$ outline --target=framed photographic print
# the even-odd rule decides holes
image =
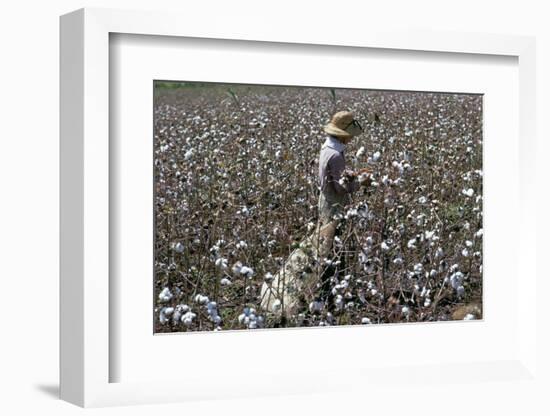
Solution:
[[[82,406],[96,406],[339,391],[384,390],[384,385],[409,392],[434,383],[468,383],[497,398],[497,383],[536,385],[536,322],[526,317],[536,316],[534,260],[525,243],[534,239],[534,218],[527,214],[535,203],[529,178],[534,168],[534,40],[528,37],[412,32],[371,29],[328,34],[314,23],[309,32],[243,22],[243,34],[235,34],[230,23],[208,27],[173,14],[84,9],[61,18],[61,397]]]

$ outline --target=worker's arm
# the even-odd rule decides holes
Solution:
[[[345,166],[345,162],[344,158],[342,154],[337,153],[328,159],[329,181],[333,186],[336,192],[340,195],[357,191],[359,189],[360,185],[356,178],[352,176],[346,177],[344,175]]]

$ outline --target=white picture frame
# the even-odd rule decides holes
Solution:
[[[530,242],[536,240],[536,218],[529,214],[536,211],[536,196],[531,179],[535,172],[535,43],[534,38],[502,35],[421,32],[353,28],[343,32],[327,32],[323,26],[311,25],[306,33],[291,26],[282,31],[277,24],[257,24],[244,18],[240,22],[222,20],[211,26],[178,14],[96,9],[83,9],[61,17],[61,282],[61,327],[60,352],[61,398],[83,407],[178,401],[217,397],[246,397],[250,395],[317,392],[327,389],[322,382],[311,382],[314,376],[290,379],[283,374],[272,374],[273,385],[286,385],[272,392],[250,384],[243,393],[238,387],[221,390],[205,391],[210,382],[207,378],[166,382],[110,382],[110,364],[117,358],[110,348],[110,309],[113,299],[109,297],[110,253],[110,172],[113,168],[109,155],[109,103],[110,87],[109,64],[109,36],[116,33],[140,35],[270,42],[291,44],[438,52],[443,54],[502,55],[517,58],[519,71],[519,171],[520,221],[515,242],[518,270],[522,270],[522,284],[517,291],[517,312],[513,317],[523,324],[518,328],[516,353],[505,360],[456,363],[451,360],[434,365],[419,364],[413,370],[383,367],[365,374],[361,369],[344,371],[347,382],[337,383],[332,388],[348,389],[352,385],[372,388],[376,380],[386,383],[413,373],[420,383],[433,383],[439,372],[450,370],[464,382],[471,382],[481,389],[485,380],[498,380],[500,373],[503,380],[524,386],[527,379],[535,389],[541,386],[536,362],[537,322],[535,251],[528,249]],[[496,390],[487,388],[487,394],[498,398]],[[234,30],[236,23],[241,29],[237,35]],[[469,374],[481,375],[470,379]],[[292,337],[292,330],[284,336]]]

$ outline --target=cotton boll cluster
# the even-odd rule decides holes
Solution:
[[[375,151],[372,156],[368,159],[368,162],[372,162],[375,163],[379,161],[381,157],[381,153],[379,151]]]
[[[456,293],[458,297],[463,297],[464,293],[465,293],[465,289],[463,285],[464,277],[465,277],[463,273],[459,271],[455,271],[449,278],[449,280],[452,288],[455,289]]]
[[[201,294],[197,294],[195,297],[195,302],[199,304],[200,305],[204,305],[208,303],[209,301],[209,297]]]
[[[166,287],[160,292],[159,297],[159,301],[162,302],[168,302],[172,299],[173,295],[169,288],[167,287]]]
[[[159,313],[159,320],[161,324],[164,324],[168,322],[169,320],[169,316],[173,314],[174,312],[174,308],[172,307],[162,307]]]
[[[181,321],[181,317],[190,310],[189,306],[185,304],[178,304],[175,308],[175,310],[173,314],[173,320],[174,324],[176,324]]]
[[[238,316],[238,323],[245,326],[249,329],[254,329],[263,327],[264,318],[256,313],[256,309],[248,307],[243,308],[243,313]]]
[[[220,324],[222,319],[221,318],[218,313],[218,307],[216,302],[211,301],[206,304],[206,306],[207,312],[210,320],[216,325]]]
[[[225,258],[221,258],[221,257],[217,259],[216,259],[215,263],[216,267],[221,268],[219,269],[226,270],[228,267],[228,260]]]
[[[253,274],[254,276],[254,272],[251,267],[246,266],[242,266],[240,270],[240,274],[241,274],[247,277],[248,278],[252,278]]]
[[[253,269],[249,267],[242,264],[242,262],[238,261],[232,267],[232,271],[234,275],[241,275],[246,277],[250,279],[251,278],[253,277],[254,273]]]
[[[181,316],[181,322],[187,327],[191,327],[193,324],[194,319],[196,318],[196,314],[190,311],[188,311]]]

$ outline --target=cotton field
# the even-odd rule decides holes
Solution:
[[[305,326],[353,325],[481,319],[482,313],[483,180],[482,159],[482,96],[476,95],[282,87],[156,83],[154,105],[154,169],[155,227],[154,312],[155,332],[211,331]],[[336,110],[351,110],[366,131],[346,146],[345,156],[348,169],[370,168],[373,183],[355,193],[341,220],[331,256],[317,260],[319,268],[330,267],[331,275],[302,297],[299,312],[282,320],[277,302],[268,310],[261,308],[261,286],[271,283],[289,256],[317,225],[319,150],[326,136],[322,128]]]

